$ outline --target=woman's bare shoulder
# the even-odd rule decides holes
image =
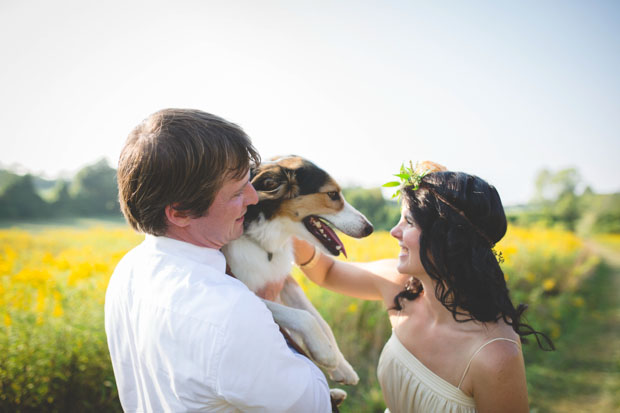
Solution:
[[[508,405],[514,407],[514,411],[527,411],[527,389],[523,357],[520,345],[511,341],[499,339],[493,341],[486,345],[472,361],[470,371],[474,396],[476,400],[476,405],[480,407],[478,411],[495,411],[503,405]]]

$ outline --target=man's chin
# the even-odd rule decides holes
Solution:
[[[236,240],[242,236],[243,234],[243,226],[241,225],[240,229],[234,229],[236,230],[232,233],[230,241],[232,241]]]

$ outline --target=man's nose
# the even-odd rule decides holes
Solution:
[[[258,196],[257,192],[251,183],[248,182],[246,190],[245,201],[246,199],[246,205],[252,205],[257,203],[258,201]]]

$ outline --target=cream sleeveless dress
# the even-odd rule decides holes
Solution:
[[[403,346],[396,335],[393,333],[384,347],[379,360],[377,373],[387,407],[386,413],[423,412],[436,412],[467,413],[476,412],[474,400],[463,392],[460,387],[473,359],[482,348],[494,341],[503,340],[512,342],[519,345],[516,341],[505,338],[495,338],[483,344],[472,356],[463,374],[458,387],[456,387],[435,374],[423,364]]]

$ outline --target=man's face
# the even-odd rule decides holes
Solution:
[[[215,197],[205,216],[190,219],[187,229],[191,244],[218,249],[241,236],[243,232],[244,215],[248,205],[256,204],[258,200],[257,193],[249,181],[249,170],[245,177],[239,180],[230,180],[226,181]]]

